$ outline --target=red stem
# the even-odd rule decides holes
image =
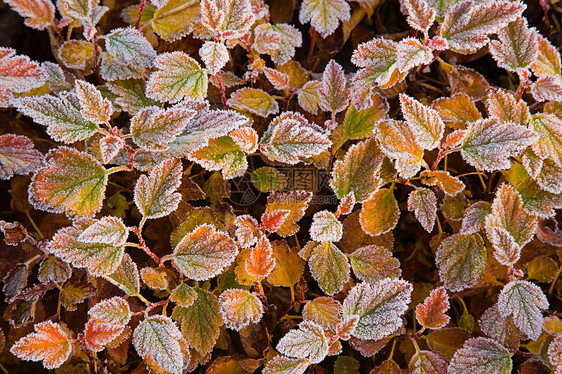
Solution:
[[[309,62],[312,58],[314,48],[316,40],[317,33],[315,29],[313,28],[312,27],[312,31],[310,47],[308,57]]]
[[[143,11],[146,4],[146,0],[141,0],[141,1],[137,17],[134,27],[136,28],[134,29],[138,29]]]
[[[217,81],[218,81],[222,99],[225,109],[228,109],[226,96],[224,86],[222,80],[222,75],[220,70],[219,70],[216,75]]]

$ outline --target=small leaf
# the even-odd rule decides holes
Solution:
[[[104,350],[107,345],[121,335],[124,330],[124,326],[116,325],[104,322],[99,322],[94,319],[90,319],[86,325],[84,332],[84,342],[86,347],[90,350],[97,352]]]
[[[415,374],[446,374],[448,365],[440,356],[436,354],[431,351],[421,350],[423,351],[417,351],[410,361],[409,366],[410,373]]]
[[[400,214],[400,211],[392,189],[383,188],[374,193],[372,197],[363,203],[360,215],[360,223],[364,232],[372,236],[378,236],[390,231],[397,225]]]
[[[144,174],[140,176],[135,187],[134,200],[139,210],[143,216],[148,219],[153,219],[163,217],[174,211],[178,207],[181,197],[181,193],[175,192],[181,183],[182,169],[181,161],[172,159],[163,162],[154,168],[148,177]]]
[[[110,275],[118,268],[122,260],[124,252],[124,245],[116,246],[112,243],[88,243],[80,241],[79,238],[83,231],[95,224],[95,220],[85,218],[74,221],[73,226],[66,227],[58,230],[52,239],[49,245],[49,252],[77,267],[83,267],[88,269],[93,275],[102,276]]]
[[[312,249],[308,262],[311,274],[318,283],[319,287],[328,295],[333,295],[339,292],[343,289],[344,285],[349,279],[350,268],[347,257],[332,243],[326,242],[321,244],[313,242],[315,244]]]
[[[321,326],[311,321],[304,321],[300,323],[298,330],[294,329],[289,331],[286,335],[281,338],[277,345],[277,349],[279,352],[288,356],[299,358],[307,358],[312,363],[319,363],[327,356],[329,348],[328,344],[329,340]]]
[[[443,135],[444,129],[444,124],[435,110],[404,94],[400,94],[400,102],[402,113],[406,122],[411,129],[414,135],[414,139],[419,146],[425,149],[430,150],[437,147]]]
[[[547,353],[550,362],[558,371],[562,365],[562,335],[558,334],[558,335],[554,337],[553,341],[549,344]]]
[[[90,19],[93,14],[94,9],[100,1],[94,0],[61,0],[59,5],[58,5],[61,11],[70,17],[80,20],[87,21]]]
[[[186,342],[179,330],[171,318],[161,315],[156,315],[145,318],[135,329],[133,335],[133,344],[137,352],[153,369],[174,374],[179,374],[183,373],[184,364],[189,358],[188,347]]]
[[[88,314],[93,318],[100,321],[123,326],[128,323],[132,315],[129,305],[125,299],[116,296],[111,298],[102,300],[89,309]]]
[[[200,49],[199,53],[209,72],[213,75],[217,74],[228,62],[230,57],[227,49],[224,44],[211,41],[206,41]]]
[[[247,273],[259,280],[261,280],[268,276],[276,265],[273,256],[272,247],[270,241],[263,234],[258,240],[255,247],[251,249],[250,255],[245,264],[245,268]]]
[[[108,178],[106,171],[98,161],[90,155],[72,148],[60,147],[50,151],[45,158],[45,166],[36,172],[29,187],[29,199],[36,208],[56,213],[65,213],[69,216],[83,217],[92,215],[100,210],[105,193],[105,189]]]
[[[515,156],[522,152],[526,147],[535,143],[537,139],[536,134],[522,126],[509,123],[498,122],[491,118],[474,122],[470,128],[465,133],[461,146],[461,154],[465,161],[476,168],[488,171],[492,171],[509,169],[511,165],[509,157]]]
[[[129,233],[127,228],[121,219],[116,217],[106,216],[89,226],[79,235],[78,240],[87,243],[97,243],[112,244],[116,246],[124,245],[128,237]]]
[[[535,60],[538,54],[538,33],[536,29],[527,27],[527,22],[525,18],[518,18],[499,31],[498,36],[499,40],[490,42],[489,48],[492,55],[498,64],[498,66],[510,71],[515,72],[519,70],[528,68]]]
[[[512,370],[512,363],[511,359],[512,353],[494,340],[482,337],[472,338],[466,341],[462,349],[457,350],[450,363],[448,370],[448,374],[460,374],[468,372],[478,374],[492,373],[499,374],[510,374]]]
[[[241,37],[245,32],[249,30],[254,23],[255,19],[252,10],[252,3],[248,0],[224,0],[219,2],[206,0],[203,0],[201,5],[202,21],[203,25],[209,29],[212,33],[225,39],[235,39]]]
[[[323,296],[307,302],[302,311],[304,321],[311,321],[321,326],[323,329],[328,330],[335,331],[336,327],[342,319],[342,304],[338,301],[332,298]]]
[[[389,279],[384,279],[372,285],[365,283],[361,283],[353,287],[345,299],[343,305],[343,317],[348,318],[354,316],[359,316],[359,321],[352,336],[362,339],[372,339],[376,340],[381,339],[391,334],[401,327],[403,323],[401,316],[407,310],[412,290],[412,285],[408,282],[403,280]]]
[[[416,307],[415,314],[417,320],[423,327],[431,329],[439,329],[449,323],[450,317],[445,314],[449,308],[449,298],[446,291],[443,287],[433,289],[429,296],[424,301],[424,302]]]
[[[529,110],[525,102],[521,100],[517,101],[513,93],[501,90],[495,90],[489,97],[486,103],[488,111],[490,117],[494,117],[501,121],[507,122],[511,122],[525,126],[527,125],[531,118]]]
[[[440,277],[447,289],[454,292],[460,291],[471,287],[475,285],[483,274],[486,266],[487,257],[484,242],[481,236],[475,233],[467,235],[459,234],[455,234],[442,241],[437,250],[435,259],[439,272]]]
[[[80,106],[78,98],[73,93],[61,93],[59,97],[50,95],[46,95],[35,97],[22,97],[11,100],[11,104],[15,106],[22,113],[32,118],[34,122],[47,126],[47,132],[53,140],[68,143],[72,143],[89,138],[100,130],[98,125],[83,118],[80,112]]]
[[[538,54],[531,66],[531,69],[535,75],[539,76],[548,75],[560,75],[561,71],[561,62],[560,55],[557,50],[557,49],[553,47],[547,39],[539,35],[538,38]]]
[[[58,324],[48,320],[35,325],[35,332],[28,335],[20,339],[11,347],[10,352],[23,360],[42,361],[45,368],[50,369],[58,368],[71,356],[72,350],[71,337],[67,331]]]
[[[435,222],[437,210],[437,198],[432,190],[425,188],[417,188],[408,195],[408,210],[413,211],[417,219],[425,230],[430,233],[432,233]]]
[[[265,117],[279,113],[279,106],[275,99],[263,90],[254,88],[242,88],[234,92],[233,92],[227,102],[227,105],[235,108],[241,111],[247,111],[258,116]]]
[[[68,280],[72,274],[72,270],[69,264],[58,259],[54,255],[49,255],[42,261],[38,271],[38,278],[40,282],[46,285],[50,283],[57,283],[61,284]],[[26,279],[27,282],[27,276]]]
[[[116,96],[113,102],[122,109],[133,115],[137,114],[142,108],[158,105],[158,102],[155,101],[146,97],[146,82],[142,79],[129,79],[125,80],[116,80],[107,83],[107,88]]]
[[[405,38],[400,41],[397,46],[397,67],[400,72],[408,72],[413,68],[422,65],[428,65],[433,61],[434,57],[431,48],[424,45],[416,38]]]
[[[18,14],[25,18],[25,25],[33,29],[43,30],[52,25],[55,19],[55,8],[53,4],[50,0],[6,0],[6,3],[12,7]]]
[[[286,192],[274,191],[268,196],[267,200],[266,213],[272,212],[278,210],[289,210],[290,212],[284,220],[280,227],[275,232],[281,236],[286,237],[295,234],[300,227],[295,223],[303,217],[305,212],[312,197],[312,193],[305,191],[290,191]]]
[[[266,231],[272,232],[276,232],[283,224],[287,219],[291,213],[291,210],[287,209],[277,209],[272,211],[264,213],[261,218],[262,225]]]
[[[295,49],[301,46],[302,42],[302,37],[301,33],[298,29],[291,25],[283,23],[271,24],[266,23],[257,25],[254,31],[254,42],[252,46],[258,53],[265,54],[269,54],[276,65],[282,65],[291,61],[295,54]]]
[[[405,9],[408,16],[407,19],[408,24],[413,28],[422,32],[427,35],[429,29],[435,20],[436,14],[435,10],[430,7],[426,1],[420,0],[406,0],[402,2],[402,5]]]
[[[562,77],[559,75],[544,75],[536,80],[530,87],[531,93],[534,99],[539,102],[546,101],[562,101]]]
[[[257,243],[260,233],[257,220],[251,216],[246,214],[247,215],[241,215],[236,217],[234,224],[236,228],[235,234],[239,244],[243,248],[249,248]]]
[[[298,100],[299,106],[308,112],[315,115],[318,113],[318,109],[320,105],[320,91],[322,87],[322,83],[318,81],[307,81],[298,92]]]
[[[322,110],[332,112],[333,114],[338,113],[347,108],[349,101],[349,91],[346,87],[346,79],[342,67],[333,60],[330,60],[325,69],[322,77],[321,86],[319,92],[319,105]]]
[[[343,160],[336,161],[333,168],[330,184],[339,199],[343,198],[350,193],[353,193],[355,201],[364,202],[372,196],[382,183],[379,173],[381,168],[384,156],[377,145],[375,138],[372,138],[351,146],[347,152]]]
[[[234,260],[238,254],[238,250],[234,242],[230,237],[223,233],[218,231],[212,226],[208,224],[202,224],[186,235],[181,239],[174,249],[172,257],[175,266],[186,276],[190,279],[199,280],[208,280],[222,273]]]
[[[548,309],[549,303],[546,297],[540,288],[531,282],[520,280],[516,280],[506,284],[498,297],[498,310],[503,317],[513,316],[513,322],[518,329],[525,334],[532,340],[537,340],[541,334],[544,321],[542,311]]]
[[[270,192],[276,190],[281,190],[286,187],[287,183],[287,179],[285,175],[280,172],[276,169],[271,167],[264,166],[257,169],[252,172],[250,176],[252,181],[254,185],[259,191],[264,192]]]
[[[264,312],[263,305],[259,298],[254,294],[242,289],[230,289],[223,291],[219,297],[219,302],[221,305],[220,311],[226,327],[230,328],[237,331],[247,326],[251,323],[256,323],[260,321]]]
[[[348,255],[354,273],[357,278],[372,285],[376,284],[377,282],[387,278],[392,279],[398,279],[401,274],[400,264],[398,260],[392,256],[392,252],[388,248],[378,245],[369,245],[360,248]]]
[[[313,221],[310,228],[310,236],[313,241],[322,242],[336,242],[340,240],[342,236],[343,228],[342,224],[338,220],[334,214],[328,211],[324,210],[316,213],[313,217]]]
[[[121,264],[117,268],[111,275],[104,277],[109,281],[114,284],[128,294],[128,295],[135,296],[139,294],[140,284],[139,275],[136,263],[132,261],[129,255],[125,253],[122,260]]]
[[[193,152],[189,155],[189,159],[196,162],[208,170],[221,170],[222,175],[226,180],[242,176],[246,170],[248,166],[246,155],[229,135],[215,139],[210,139],[208,145]]]
[[[359,71],[354,79],[354,85],[360,84],[369,86],[367,82],[373,82],[384,88],[389,88],[403,78],[400,74],[397,65],[397,43],[391,40],[382,39],[374,39],[368,42],[360,44],[354,52],[351,59],[354,64],[364,69]],[[352,97],[353,95],[353,86],[352,88]]]
[[[337,29],[339,21],[346,22],[350,17],[350,7],[345,0],[304,0],[301,6],[299,14],[299,20],[302,25],[310,21],[312,27],[324,38],[332,34]]]
[[[170,300],[181,306],[186,308],[192,305],[196,300],[198,295],[194,288],[190,286],[185,283],[181,283],[171,292],[170,296]]]
[[[422,177],[422,183],[431,186],[438,186],[446,195],[450,196],[454,196],[461,192],[465,189],[465,185],[458,177],[454,177],[450,175],[447,171],[436,170],[436,171],[429,170],[425,170],[420,173],[420,177]]]
[[[106,50],[112,57],[125,64],[133,62],[136,66],[151,67],[157,55],[156,52],[150,43],[139,30],[130,27],[128,28],[120,28],[112,30],[112,31],[104,36]]]
[[[289,80],[289,75],[274,69],[268,68],[264,68],[263,72],[267,79],[272,84],[275,89],[280,90],[290,89],[289,83],[290,79]]]
[[[158,70],[152,73],[147,84],[147,97],[164,102],[176,103],[184,99],[202,100],[206,97],[208,81],[206,71],[201,68],[198,62],[183,52],[177,51],[173,52],[160,54],[154,61],[154,65]]]
[[[143,282],[151,289],[155,290],[164,291],[169,288],[169,279],[166,275],[165,271],[161,268],[144,267],[140,271],[140,275]]]
[[[35,149],[33,142],[28,137],[21,135],[10,134],[0,135],[0,179],[5,180],[11,179],[15,174],[20,175],[26,175],[37,170],[41,166],[43,159],[43,155],[39,151]]]

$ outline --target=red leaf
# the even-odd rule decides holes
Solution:
[[[449,299],[444,287],[440,287],[431,291],[430,295],[424,300],[423,304],[419,304],[416,308],[416,318],[420,324],[426,328],[433,329],[438,329],[446,325],[451,318],[444,313],[449,309]]]

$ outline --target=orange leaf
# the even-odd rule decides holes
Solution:
[[[449,299],[445,289],[442,286],[431,291],[430,295],[424,300],[424,302],[416,307],[416,318],[419,323],[426,328],[434,329],[438,329],[446,325],[450,319],[445,313],[449,308]]]
[[[245,266],[247,273],[259,279],[263,279],[271,272],[275,265],[275,261],[273,257],[271,242],[263,235],[258,241],[256,246],[251,250],[249,258],[245,261]]]
[[[87,348],[96,352],[102,351],[108,343],[109,343],[119,336],[125,328],[125,326],[112,324],[113,323],[99,322],[94,319],[90,319],[86,325],[84,333],[85,344]]]

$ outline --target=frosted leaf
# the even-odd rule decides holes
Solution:
[[[333,60],[330,60],[323,73],[319,95],[320,100],[319,105],[322,110],[327,112],[338,113],[346,109],[349,102],[349,91],[346,87],[346,81],[343,69],[340,65]]]
[[[499,313],[504,317],[512,316],[515,326],[532,340],[537,340],[541,334],[544,322],[542,311],[548,309],[549,303],[541,288],[530,282],[521,280],[515,280],[505,285],[500,294],[497,302]]]
[[[118,60],[110,55],[106,52],[103,52],[99,55],[101,56],[100,73],[101,77],[106,81],[110,82],[111,81],[133,79],[141,79],[144,77],[143,68],[138,66],[133,65],[124,63]]]
[[[398,260],[392,256],[392,252],[388,248],[377,245],[369,245],[360,248],[348,255],[355,276],[361,280],[370,284],[374,285],[378,282],[386,278],[391,279],[398,279],[401,274],[400,264]]]
[[[562,101],[562,77],[559,75],[544,75],[531,85],[531,93],[534,99],[539,102],[544,101]]]
[[[263,135],[261,140],[260,149],[268,159],[294,165],[301,161],[301,158],[309,158],[320,154],[325,151],[330,147],[331,143],[327,135],[323,132],[314,124],[310,124],[305,117],[298,113],[294,112],[285,112],[271,121],[267,130]]]
[[[267,213],[278,210],[283,210],[285,209],[290,211],[289,215],[284,219],[282,225],[275,231],[281,236],[286,237],[295,234],[300,227],[295,223],[303,217],[306,210],[312,197],[312,193],[305,191],[290,191],[286,192],[274,191],[268,195],[267,201],[266,212]]]
[[[408,72],[413,68],[422,65],[428,65],[432,62],[434,57],[431,49],[420,42],[419,39],[410,37],[401,40],[398,44],[397,49],[396,65],[400,72]],[[422,0],[418,0],[419,2],[423,2]]]
[[[91,219],[81,219],[74,222],[73,226],[63,228],[59,229],[50,242],[48,248],[49,252],[77,267],[87,268],[91,274],[98,276],[104,276],[113,273],[119,266],[123,257],[124,249],[124,245],[116,246],[111,243],[86,243],[79,240],[80,234],[86,229],[96,222]]]
[[[538,34],[536,29],[527,27],[527,22],[525,18],[518,18],[499,31],[498,36],[499,40],[490,42],[489,49],[498,66],[510,71],[515,72],[519,69],[527,69],[534,61],[538,54]]]
[[[258,240],[256,246],[251,249],[249,258],[245,262],[245,269],[248,274],[259,280],[261,280],[268,276],[276,265],[273,256],[272,247],[270,241],[263,234]]]
[[[268,276],[267,279],[269,283],[277,287],[281,286],[284,287],[290,287],[297,283],[303,273],[304,269],[305,263],[298,254],[298,250],[295,248],[289,248],[288,244],[284,241],[272,241],[273,254],[275,261],[275,267]]]
[[[106,164],[110,163],[119,153],[124,147],[123,142],[121,138],[117,136],[106,136],[101,138],[99,142],[99,148],[103,163]]]
[[[172,141],[184,130],[191,119],[195,116],[196,112],[192,110],[179,107],[166,109],[166,110],[152,106],[141,109],[131,120],[131,124],[130,129],[134,142],[144,149],[157,151],[167,149],[167,144]]]
[[[467,373],[482,374],[490,373],[499,374],[510,374],[512,370],[512,363],[511,359],[512,353],[494,340],[482,337],[468,339],[464,344],[462,348],[456,351],[452,359],[448,368],[448,374],[463,374]]]
[[[134,201],[142,215],[148,219],[160,218],[165,216],[176,210],[181,199],[181,194],[176,191],[181,184],[182,170],[182,164],[180,160],[171,159],[163,162],[154,168],[147,177],[145,174],[140,176],[135,187],[134,194]]]
[[[454,196],[461,192],[465,189],[465,184],[457,177],[451,176],[447,171],[435,170],[437,171],[429,170],[425,170],[420,173],[422,183],[431,186],[438,186],[446,195],[450,196]]]
[[[47,126],[47,132],[53,140],[68,143],[72,143],[89,138],[99,130],[99,127],[94,123],[84,119],[80,112],[80,106],[78,98],[73,93],[61,93],[59,97],[50,95],[14,98],[10,101],[21,113],[32,118],[34,122]]]
[[[449,98],[444,97],[433,101],[431,105],[439,114],[447,126],[457,129],[463,129],[467,127],[468,123],[477,121],[482,118],[482,116],[471,98],[466,94],[461,92],[453,95]]]
[[[113,105],[111,103],[107,98],[103,98],[100,92],[92,84],[82,80],[76,80],[76,94],[80,104],[81,108],[80,112],[85,120],[98,124],[108,123],[109,120],[114,111]]]
[[[455,52],[463,54],[473,53],[487,44],[489,40],[488,35],[496,33],[510,22],[514,21],[521,16],[526,7],[523,3],[507,1],[487,2],[475,4],[473,1],[469,0],[453,5],[446,13],[444,19],[437,31],[437,35],[442,37],[449,42],[449,48]]]
[[[114,30],[104,36],[106,50],[109,54],[120,62],[126,64],[134,64],[135,66],[146,67],[151,67],[157,55],[156,52],[148,40],[144,37],[143,33],[138,30],[131,27],[114,29]]]
[[[219,302],[221,305],[220,310],[225,326],[234,330],[237,331],[247,326],[251,323],[257,323],[261,320],[264,310],[261,300],[253,293],[240,289],[228,289],[223,291],[219,297]]]
[[[220,313],[220,304],[217,297],[213,294],[200,288],[194,288],[197,293],[197,297],[193,304],[187,308],[181,307],[174,308],[172,315],[173,318],[181,323],[181,330],[190,347],[194,348],[199,355],[206,355],[211,352],[221,331],[220,327],[223,323],[222,317]]]
[[[44,30],[55,21],[55,8],[51,0],[8,0],[4,1],[9,5],[21,16],[25,18],[25,26],[39,30]]]
[[[430,150],[437,147],[443,135],[445,125],[435,110],[404,94],[400,94],[400,103],[402,113],[407,124],[411,129],[414,136],[414,140],[418,145],[424,149]]]
[[[129,255],[125,253],[122,260],[121,264],[117,268],[111,275],[105,277],[105,279],[114,284],[128,294],[133,296],[139,294],[140,283],[138,271],[136,263],[131,259]]]
[[[548,358],[550,362],[559,372],[562,368],[562,335],[559,334],[554,337],[553,341],[549,344],[547,354],[548,354]]]
[[[536,155],[536,154],[532,148],[527,148],[523,153],[520,158],[521,164],[525,169],[531,178],[537,178],[543,166],[543,159]]]
[[[339,292],[343,289],[345,283],[349,280],[350,268],[347,257],[331,242],[319,243],[313,246],[308,262],[310,271],[313,277],[318,283],[323,292],[328,295],[333,295]]]
[[[321,326],[311,321],[304,321],[299,324],[299,328],[291,330],[281,338],[276,347],[279,352],[288,356],[299,358],[307,358],[313,364],[321,362],[327,356],[329,348],[329,339]]]
[[[430,233],[432,233],[435,222],[437,210],[437,198],[432,190],[425,188],[417,188],[408,195],[408,210],[413,211],[417,219],[425,230]]]
[[[509,169],[511,165],[509,157],[515,156],[522,152],[525,148],[533,144],[537,141],[537,135],[523,126],[510,123],[499,122],[494,119],[490,118],[474,122],[470,128],[466,131],[461,144],[461,154],[465,161],[471,165],[479,169],[489,171],[493,171]]]
[[[257,150],[258,142],[258,134],[253,128],[249,127],[243,127],[234,130],[229,133],[229,136],[244,153],[249,154],[254,152]]]
[[[96,221],[93,224],[89,226],[79,235],[78,240],[79,240],[85,243],[95,243],[112,244],[116,246],[124,245],[128,237],[128,229],[120,218],[110,216],[106,216]]]
[[[415,312],[416,319],[423,327],[431,329],[439,329],[444,326],[449,322],[450,318],[446,313],[450,306],[449,303],[449,298],[446,291],[443,287],[439,287],[432,290],[428,297],[427,297],[422,304],[417,305]]]
[[[363,202],[370,198],[382,182],[379,175],[380,170],[384,156],[380,150],[374,138],[373,138],[351,146],[347,152],[343,160],[336,161],[333,168],[330,184],[337,197],[341,199],[350,193],[353,193],[356,202]]]
[[[480,231],[485,228],[486,218],[492,211],[491,205],[489,203],[482,201],[478,201],[478,202],[471,204],[466,211],[462,221],[461,227],[458,233],[465,234],[472,234]]]
[[[384,279],[372,285],[365,283],[361,283],[353,287],[348,294],[343,303],[343,318],[349,318],[353,316],[358,316],[359,320],[352,336],[360,339],[379,340],[395,332],[403,324],[402,317],[403,313],[407,310],[413,287],[409,282],[403,280],[389,279]]]
[[[307,81],[303,86],[298,93],[298,100],[299,106],[308,112],[315,115],[318,113],[318,109],[320,105],[320,91],[322,87],[322,83],[318,81]]]
[[[533,116],[532,117],[529,127],[539,135],[539,139],[532,147],[534,152],[541,158],[550,158],[558,165],[562,165],[562,119],[553,114],[541,113]]]
[[[254,42],[252,46],[258,53],[270,55],[273,62],[277,65],[283,65],[292,59],[295,54],[295,49],[302,45],[302,36],[300,31],[292,25],[282,23],[274,24],[265,23],[257,26],[254,30]]]
[[[491,94],[486,102],[489,116],[504,122],[511,122],[522,125],[527,125],[531,119],[531,115],[527,106],[523,100],[517,101],[513,93],[512,92],[497,89]]]
[[[38,272],[38,278],[40,282],[46,285],[50,283],[57,283],[61,284],[70,278],[72,273],[72,269],[69,264],[58,259],[52,255],[48,255],[41,263]]]
[[[227,102],[227,105],[242,111],[247,111],[253,114],[263,117],[268,117],[269,115],[273,115],[279,112],[279,106],[275,99],[261,89],[251,88],[245,87],[233,92]]]
[[[211,41],[206,41],[203,45],[199,50],[199,53],[203,62],[211,74],[214,75],[218,73],[228,62],[230,57],[228,51],[226,47],[223,43],[219,43]]]
[[[486,267],[487,259],[486,247],[482,238],[478,233],[465,235],[461,234],[455,234],[442,241],[437,250],[435,259],[438,268],[441,281],[443,281],[445,288],[453,292],[457,292],[474,286],[484,273]]]
[[[418,144],[415,139],[415,135],[410,127],[404,121],[386,120],[380,122],[376,132],[376,137],[380,144],[381,150],[390,158],[396,160],[396,167],[402,177],[407,178],[413,177],[424,163],[423,156],[423,150]]]
[[[104,350],[106,345],[107,345],[120,336],[124,330],[124,326],[103,322],[99,322],[94,319],[90,319],[85,326],[84,335],[84,343],[87,348],[92,351],[97,352]]]
[[[274,232],[278,230],[284,223],[287,219],[291,213],[291,210],[287,209],[278,209],[263,213],[261,219],[263,228],[270,232]]]
[[[336,217],[340,217],[342,215],[346,215],[351,213],[356,203],[355,196],[353,192],[350,192],[342,198],[339,203],[336,213]]]
[[[562,194],[562,167],[558,165],[550,159],[545,159],[540,172],[537,176],[536,181],[539,186],[545,191],[554,194]]]
[[[357,84],[357,77],[360,81],[367,79],[383,87],[389,87],[396,83],[397,62],[396,58],[397,52],[397,43],[391,40],[383,39],[374,39],[368,42],[360,44],[353,53],[351,60],[355,65],[362,68],[367,68],[363,71],[358,72],[353,84]]]
[[[59,324],[49,320],[34,325],[35,332],[27,335],[21,338],[11,347],[10,352],[21,359],[31,361],[43,361],[44,368],[51,369],[60,367],[71,355],[73,351],[73,347],[70,334]]]
[[[524,338],[515,325],[511,316],[507,317],[502,316],[498,308],[498,304],[496,303],[482,314],[479,324],[483,333],[499,342],[499,343],[513,350],[519,349],[520,339]]]
[[[217,36],[219,36],[224,39],[236,39],[241,37],[245,32],[249,31],[255,21],[255,18],[252,9],[252,4],[250,0],[203,0],[201,3],[202,24]]]
[[[152,73],[147,83],[147,97],[164,102],[176,103],[184,99],[202,100],[206,97],[208,84],[207,77],[207,72],[201,68],[197,61],[185,53],[180,51],[160,54],[154,61],[154,65],[157,70]]]
[[[282,90],[289,89],[289,75],[274,69],[268,68],[263,69],[264,74],[268,80],[273,86],[276,90]]]
[[[304,0],[301,5],[299,15],[299,20],[302,25],[310,21],[312,27],[324,38],[332,34],[337,28],[340,21],[344,22],[350,19],[350,7],[345,0]]]
[[[334,214],[328,211],[324,210],[314,214],[312,223],[310,227],[310,235],[312,240],[319,242],[336,242],[340,240],[342,236],[343,231],[343,227]]]
[[[0,179],[7,180],[11,179],[15,174],[20,175],[26,175],[37,170],[41,166],[43,159],[43,155],[39,151],[35,149],[34,144],[28,137],[21,135],[10,134],[0,135]]]
[[[268,361],[264,368],[263,374],[303,374],[307,369],[310,365],[310,361],[307,359],[303,359],[291,358],[279,355]]]
[[[0,95],[2,96],[14,93],[26,92],[34,88],[41,87],[44,83],[46,78],[42,68],[37,62],[30,60],[27,56],[17,55],[15,49],[0,47]]]
[[[510,184],[503,184],[496,193],[492,206],[492,212],[486,218],[486,229],[487,235],[494,248],[494,257],[502,264],[510,266],[517,262],[520,256],[521,248],[526,244],[531,241],[535,233],[537,226],[537,218],[533,215],[528,214],[523,210],[521,197]]]
[[[229,135],[215,139],[210,139],[208,145],[197,150],[188,155],[189,159],[198,163],[204,168],[208,170],[221,170],[223,176],[226,180],[242,176],[246,170],[248,165],[245,153],[240,148]]]
[[[152,29],[163,39],[169,42],[172,42],[180,39],[192,32],[194,27],[194,22],[200,17],[200,2],[196,0],[169,0],[162,3],[155,11],[151,23]]]
[[[312,321],[319,325],[326,330],[335,331],[338,324],[342,319],[342,304],[338,301],[330,297],[323,296],[307,302],[302,310],[303,320],[306,321]]]
[[[129,305],[125,299],[116,296],[111,298],[102,300],[89,309],[88,314],[93,318],[97,320],[123,326],[128,323],[132,315]]]
[[[233,240],[225,234],[217,230],[212,226],[208,224],[202,224],[186,235],[181,239],[174,249],[172,260],[175,266],[186,276],[190,279],[197,280],[208,280],[222,273],[234,260],[238,254],[238,250]]]
[[[436,374],[446,374],[448,364],[440,356],[435,353],[431,351],[422,350],[417,352],[411,359],[409,365],[409,369],[411,374],[423,374],[427,373]]]
[[[194,288],[190,286],[185,283],[182,283],[176,287],[170,294],[170,300],[174,302],[180,306],[186,308],[190,306],[194,303],[198,296],[198,295]]]
[[[72,148],[60,147],[50,151],[45,158],[44,166],[35,173],[28,189],[30,202],[38,209],[44,210],[55,213],[65,213],[69,216],[76,216],[81,217],[93,215],[100,210],[105,193],[105,189],[108,178],[106,171],[98,161],[90,155]]]
[[[523,201],[523,209],[530,214],[538,215],[538,217],[545,218],[551,217],[555,215],[554,209],[559,209],[562,205],[562,198],[557,194],[553,194],[543,190],[538,184],[537,182],[530,179],[527,179],[517,185],[517,191],[520,195]],[[560,183],[560,179],[556,182]]]
[[[256,244],[260,234],[258,227],[258,223],[256,219],[246,213],[245,215],[237,216],[234,222],[236,229],[235,234],[239,244],[243,248],[248,248]]]
[[[539,35],[538,38],[538,54],[535,60],[531,65],[531,69],[535,75],[539,76],[548,75],[560,75],[561,71],[561,62],[560,55],[556,48],[545,38]]]
[[[183,374],[184,363],[189,359],[188,347],[186,342],[181,333],[172,319],[163,315],[155,315],[145,318],[135,329],[133,335],[133,344],[138,354],[154,369],[167,372],[173,374]]]
[[[400,216],[400,212],[397,201],[395,197],[392,189],[383,188],[375,192],[369,200],[367,200],[363,203],[359,218],[361,226],[364,232],[372,236],[377,236],[391,231],[396,225]]]
[[[426,1],[422,0],[402,0],[401,5],[405,8],[407,15],[407,21],[410,26],[411,27],[422,32],[427,35],[429,29],[435,21],[436,14],[435,10],[428,5]]]
[[[157,102],[146,97],[146,84],[144,80],[140,79],[129,79],[127,80],[116,80],[112,82],[108,82],[107,85],[108,89],[116,96],[113,101],[118,107],[127,112],[134,115],[142,109],[151,106],[158,106]]]
[[[165,271],[161,268],[143,267],[140,271],[140,275],[143,283],[151,289],[161,291],[166,291],[169,287],[169,279],[166,275]]]
[[[99,4],[99,0],[60,0],[58,6],[62,13],[71,17],[79,20],[88,21],[93,14],[94,8]]]
[[[73,40],[71,39],[63,43],[58,50],[57,55],[58,58],[64,67],[71,69],[76,69],[83,70],[89,74],[93,69],[94,61],[94,48],[93,43],[83,40]],[[100,52],[102,48],[98,48],[98,52]]]

